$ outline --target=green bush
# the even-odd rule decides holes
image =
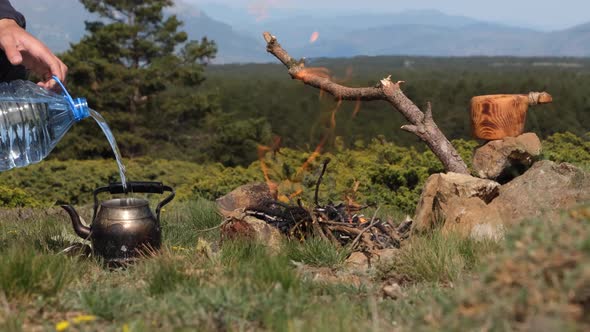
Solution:
[[[5,207],[39,207],[43,204],[34,198],[29,194],[23,190],[18,188],[8,188],[4,186],[0,186],[0,206]]]
[[[569,132],[564,133],[557,133],[547,138],[543,143],[543,153],[546,158],[558,162],[569,162],[590,170],[590,133],[588,133],[583,137],[577,136]]]
[[[382,139],[375,139],[367,144],[361,144],[355,149],[342,149],[317,156],[310,152],[285,148],[276,154],[269,153],[261,160],[252,163],[247,167],[226,167],[218,163],[201,164],[176,160],[157,160],[142,158],[125,160],[129,181],[160,181],[174,187],[177,193],[176,201],[199,198],[213,200],[246,183],[264,181],[262,162],[266,166],[269,179],[278,185],[279,192],[286,197],[294,195],[294,199],[301,198],[305,203],[313,204],[315,186],[324,162],[328,157],[331,161],[323,178],[319,192],[320,203],[344,201],[345,196],[356,199],[358,203],[373,203],[409,214],[413,213],[424,183],[430,174],[444,171],[443,166],[430,150],[423,152],[411,147],[402,147]],[[38,164],[0,174],[0,181],[5,187],[0,187],[0,205],[4,207],[50,205],[65,203],[84,204],[91,202],[93,189],[111,182],[120,181],[115,163],[111,160],[62,161],[49,160]],[[552,135],[544,143],[545,157],[558,162],[566,161],[590,169],[590,143],[587,138],[576,136],[570,133]],[[454,145],[467,164],[471,162],[473,150],[477,145],[476,141],[454,140]],[[358,182],[358,191],[352,190]]]

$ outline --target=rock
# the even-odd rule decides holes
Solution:
[[[371,263],[374,264],[386,263],[391,262],[398,253],[400,249],[394,248],[388,248],[384,249],[380,249],[371,251]]]
[[[504,225],[497,223],[501,219],[497,219],[490,223],[478,223],[472,226],[469,236],[473,239],[477,241],[481,241],[490,240],[497,242],[503,239],[504,235]]]
[[[570,164],[564,163],[559,164],[549,161],[541,161],[536,163],[524,174],[501,186],[489,180],[488,186],[496,192],[497,197],[487,200],[494,195],[474,195],[483,192],[476,187],[471,190],[457,190],[468,180],[463,178],[457,183],[448,183],[455,178],[436,173],[428,179],[416,210],[415,229],[420,230],[430,229],[441,223],[443,230],[453,230],[477,240],[491,239],[498,240],[502,238],[506,228],[525,219],[540,217],[549,218],[557,216],[560,211],[590,201],[590,174]]]
[[[537,135],[533,133],[526,133],[516,137],[506,137],[500,140],[491,141],[476,150],[473,159],[473,167],[478,176],[482,178],[496,180],[501,183],[505,183],[522,174],[530,167],[541,153],[541,143]]]
[[[400,285],[396,283],[392,283],[394,284],[388,284],[384,285],[382,289],[383,295],[384,297],[388,297],[394,300],[396,300],[402,297],[403,293],[402,289]]]
[[[256,241],[276,251],[280,249],[282,238],[282,236],[278,229],[268,224],[264,221],[251,216],[242,215],[238,216],[234,214],[234,216],[227,220],[221,227],[221,236],[222,240],[233,239],[238,239],[238,238]]]
[[[354,252],[345,260],[344,267],[347,271],[358,274],[365,274],[373,267],[378,264],[383,264],[392,261],[395,255],[398,253],[399,249],[395,248],[390,248],[384,249],[373,250],[369,252]]]
[[[534,164],[525,174],[502,186],[499,195],[489,206],[489,210],[497,210],[505,226],[526,219],[549,215],[556,215],[561,210],[571,208],[578,204],[590,201],[590,174],[575,166],[567,163],[558,164],[551,161],[541,161]]]
[[[257,206],[269,200],[276,200],[276,193],[272,193],[267,184],[263,183],[254,183],[241,186],[226,195],[219,198],[216,201],[217,206],[221,214],[226,217],[231,217],[236,210],[246,209],[252,207]]]
[[[344,263],[344,267],[348,270],[355,273],[365,273],[370,267],[370,261],[369,256],[361,252],[353,252],[346,260]]]
[[[254,183],[241,186],[224,196],[217,199],[216,203],[219,211],[226,219],[221,228],[221,232],[222,240],[227,239],[243,238],[259,242],[273,249],[279,250],[282,236],[278,229],[268,224],[264,221],[244,214],[244,210],[253,207],[257,207],[268,201],[272,201],[276,200],[276,193],[272,192],[267,184],[263,183]]]
[[[470,236],[476,240],[493,239],[500,240],[504,234],[496,231],[501,225],[501,218],[498,212],[494,210],[489,210],[487,205],[484,201],[477,197],[454,197],[449,199],[446,205],[440,205],[440,209],[437,214],[444,222],[444,229],[448,231],[453,231],[466,236]]]
[[[498,195],[500,184],[490,180],[481,179],[463,174],[453,173],[441,174],[432,174],[426,181],[416,211],[416,215],[414,219],[415,229],[422,230],[431,228],[436,224],[445,220],[452,220],[455,222],[460,222],[464,215],[470,213],[470,209],[464,207],[463,202],[469,200],[471,205],[484,206]]]
[[[326,267],[315,267],[303,264],[296,264],[296,272],[304,279],[323,284],[344,284],[349,286],[358,287],[368,283],[368,280],[346,270],[342,271],[336,270]]]

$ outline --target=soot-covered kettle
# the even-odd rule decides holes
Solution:
[[[110,265],[125,264],[133,261],[142,256],[155,252],[160,249],[161,241],[160,214],[162,207],[171,201],[175,195],[174,189],[159,182],[127,182],[126,191],[120,182],[95,189],[93,193],[94,199],[94,211],[90,228],[84,225],[75,209],[70,205],[61,205],[67,211],[71,219],[76,234],[83,238],[91,241],[93,253],[104,258],[105,262]],[[155,217],[151,210],[147,199],[129,197],[106,200],[99,203],[97,195],[105,192],[112,194],[149,193],[162,194],[167,191],[171,193],[157,205]]]

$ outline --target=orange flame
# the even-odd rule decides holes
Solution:
[[[296,173],[296,177],[299,177],[303,172],[307,170],[309,166],[321,153],[321,151],[327,140],[328,136],[329,135],[324,135],[324,136],[321,141],[315,149],[313,153],[312,153],[298,170]]]
[[[270,179],[268,166],[267,165],[265,161],[265,156],[267,152],[271,151],[271,148],[267,147],[268,146],[259,145],[257,149],[258,155],[258,156],[265,181],[267,184],[271,192],[275,192],[278,186]]]
[[[320,142],[313,152],[298,170],[295,177],[299,177],[303,172],[307,170],[310,164],[320,155],[322,150],[330,135],[330,133],[326,133],[322,138]],[[333,132],[336,126],[336,115],[343,101],[340,99],[334,109],[332,110],[330,118],[330,132]]]
[[[319,36],[319,32],[315,31],[311,34],[309,41],[310,43],[314,43],[318,40]]]
[[[276,154],[280,154],[281,144],[281,137],[277,135],[276,134],[273,138],[272,147],[271,145],[270,150],[273,154],[273,158],[276,158]]]
[[[298,189],[297,191],[293,193],[289,196],[289,200],[293,200],[295,198],[299,196],[303,193],[303,190],[302,189]]]
[[[361,104],[361,102],[360,98],[357,98],[355,105],[354,112],[353,110],[352,118],[355,118],[359,112],[360,110]]]
[[[352,65],[348,65],[345,71],[345,75],[343,78],[335,77],[333,79],[334,82],[341,84],[349,82],[352,78],[353,73],[353,69]]]
[[[333,130],[336,128],[336,114],[338,111],[342,103],[342,99],[339,99],[339,100],[336,106],[332,111],[331,114],[330,129]]]

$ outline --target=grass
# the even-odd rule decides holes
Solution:
[[[311,239],[304,243],[286,243],[278,250],[269,250],[262,244],[236,240],[219,243],[218,229],[198,233],[221,222],[211,202],[197,201],[191,203],[176,203],[163,212],[164,245],[160,254],[123,270],[110,271],[102,267],[101,262],[87,257],[69,257],[59,252],[73,239],[65,234],[74,234],[65,215],[34,212],[25,216],[0,222],[0,330],[14,331],[23,330],[153,331],[168,330],[228,331],[243,330],[290,331],[495,330],[536,329],[540,326],[550,330],[587,330],[590,325],[590,207],[584,207],[571,211],[560,220],[534,220],[508,230],[505,241],[498,244],[472,241],[453,234],[430,233],[413,235],[392,261],[381,263],[358,285],[344,281],[318,282],[299,274],[296,265],[303,263],[338,274],[347,272],[343,262],[348,252],[318,239]],[[383,296],[382,285],[395,282],[402,284],[402,295],[396,300]]]
[[[101,318],[107,321],[113,321],[124,317],[133,313],[133,308],[137,306],[137,301],[141,301],[141,298],[131,289],[116,287],[106,287],[100,284],[89,285],[87,289],[81,290],[77,293],[78,299],[80,305],[79,309],[90,314]]]
[[[348,257],[351,251],[346,248],[338,248],[328,241],[320,238],[311,238],[302,243],[293,241],[288,244],[286,249],[288,258],[296,262],[300,262],[309,265],[319,267],[337,267],[342,265],[347,257]]]
[[[215,204],[211,202],[203,199],[199,199],[191,204],[185,204],[174,202],[167,206],[162,213],[162,221],[163,231],[166,235],[166,243],[171,246],[190,247],[195,245],[196,236],[211,241],[218,240],[218,230],[214,229],[206,231],[201,231],[213,228],[221,223],[221,217],[217,214]]]
[[[36,254],[34,250],[30,247],[25,247],[17,246],[8,249],[0,258],[0,289],[9,299],[17,297],[22,297],[38,295],[44,297],[50,297],[55,295],[72,281],[77,271],[73,261],[67,257],[48,254]]]
[[[480,242],[465,238],[455,233],[444,233],[437,230],[425,234],[413,237],[405,244],[404,248],[391,262],[387,262],[379,267],[384,276],[388,276],[398,279],[402,282],[431,282],[442,283],[455,282],[478,266],[482,258],[495,251],[499,250],[499,245],[491,241]]]

